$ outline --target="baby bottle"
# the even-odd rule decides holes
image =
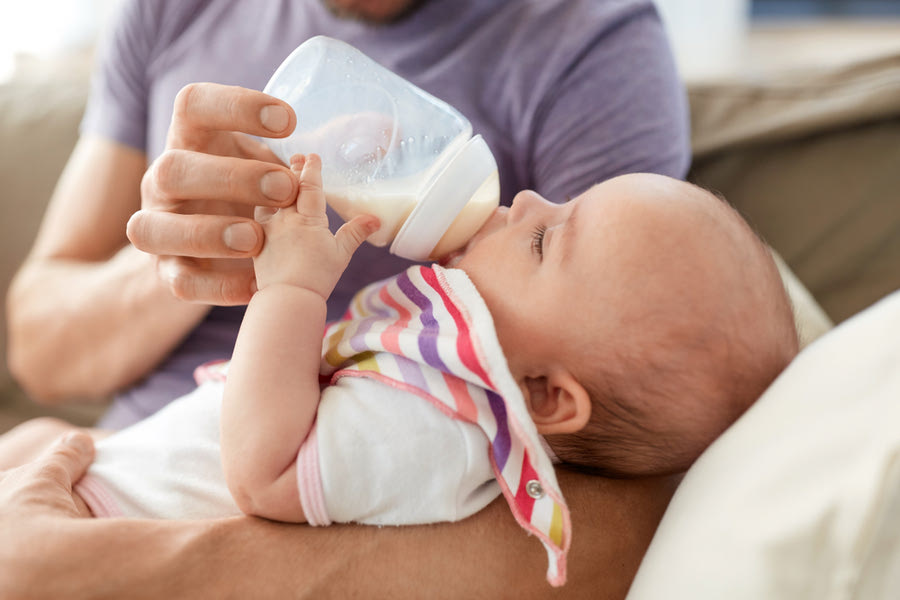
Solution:
[[[321,155],[323,167],[323,184],[328,204],[346,221],[362,213],[379,216],[382,228],[367,240],[378,246],[390,245],[390,253],[412,260],[436,259],[463,246],[488,218],[499,203],[499,183],[496,162],[483,137],[473,134],[470,122],[455,108],[420,89],[380,65],[346,43],[320,35],[303,43],[280,65],[263,91],[290,104],[297,115],[297,128],[288,138],[264,140],[285,164],[294,153]]]

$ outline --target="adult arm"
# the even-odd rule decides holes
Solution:
[[[322,528],[274,523],[248,516],[214,521],[145,521],[118,519],[74,519],[66,499],[72,477],[60,476],[61,455],[57,455],[0,476],[0,597],[66,598],[274,598],[383,597],[410,598],[452,596],[543,598],[555,593],[545,581],[546,555],[538,541],[522,532],[501,497],[478,514],[458,523],[380,528],[345,524]],[[568,598],[623,599],[675,486],[675,479],[635,480],[610,480],[561,471],[559,480],[571,507],[575,534],[569,557],[569,578],[563,591]],[[29,488],[40,493],[23,494]]]
[[[124,387],[151,371],[209,311],[209,307],[177,301],[171,292],[191,286],[185,271],[162,268],[161,278],[156,275],[156,259],[132,249],[125,235],[128,218],[141,208],[141,195],[148,159],[146,155],[149,89],[147,73],[160,33],[161,19],[150,2],[124,1],[111,35],[104,38],[79,141],[53,196],[33,250],[11,288],[8,303],[11,368],[33,398],[53,403],[76,397],[102,397]],[[154,182],[153,197],[166,199],[182,213],[199,207],[173,196],[170,181],[179,180],[179,162],[166,157],[155,161],[146,180]],[[238,252],[248,269],[250,252]],[[210,151],[225,151],[221,145]]]
[[[125,237],[125,225],[132,213],[140,208],[140,184],[147,165],[144,153],[108,140],[89,136],[79,140],[54,193],[31,252],[12,283],[7,297],[9,360],[12,373],[34,399],[55,404],[73,398],[100,398],[140,378],[162,359],[201,318],[209,308],[176,300],[156,275],[152,258],[132,248]]]

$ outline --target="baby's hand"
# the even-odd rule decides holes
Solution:
[[[378,217],[361,215],[342,225],[334,235],[329,229],[321,173],[321,160],[316,154],[292,156],[290,169],[300,178],[299,194],[295,204],[275,211],[258,209],[256,217],[265,230],[265,241],[262,252],[253,260],[258,289],[275,284],[286,284],[308,289],[317,293],[327,300],[353,254],[365,239],[379,229]]]

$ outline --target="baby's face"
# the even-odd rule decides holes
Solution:
[[[720,201],[689,184],[658,175],[634,174],[607,180],[565,204],[551,203],[532,191],[519,192],[510,208],[500,207],[460,254],[447,258],[446,265],[464,270],[481,293],[495,321],[498,336],[514,376],[519,377],[556,364],[570,366],[601,344],[620,343],[639,338],[647,315],[663,314],[669,302],[681,302],[686,290],[698,320],[704,311],[702,290],[710,239],[700,253],[693,242],[700,236],[710,237],[719,214],[709,206]],[[714,240],[713,247],[729,242]]]

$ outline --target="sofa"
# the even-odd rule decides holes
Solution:
[[[873,55],[835,65],[688,84],[694,158],[689,180],[723,194],[747,219],[775,251],[797,313],[804,349],[796,376],[773,386],[772,395],[791,393],[796,398],[843,388],[838,385],[804,394],[797,391],[822,368],[835,370],[831,362],[849,344],[872,350],[875,331],[890,340],[878,365],[895,358],[900,371],[900,353],[891,354],[900,342],[900,320],[888,314],[882,327],[867,316],[863,328],[853,318],[900,288],[900,53]],[[27,253],[56,180],[76,140],[78,123],[88,91],[90,57],[78,55],[32,69],[0,84],[0,183],[2,190],[0,289],[4,294],[15,271]],[[686,498],[717,497],[715,487],[727,481],[716,463],[755,446],[752,417],[736,443],[726,436],[724,451],[718,441],[711,449],[712,458],[701,457],[698,477],[691,469],[659,531],[652,545],[632,591],[635,598],[660,597],[662,583],[678,589],[688,573],[709,578],[712,571],[672,567],[671,553],[717,566],[715,557],[683,551],[670,540],[698,529],[711,540],[722,539],[722,530],[700,528]],[[31,416],[50,414],[89,425],[102,409],[102,403],[71,408],[40,407],[28,402],[5,368],[5,317],[0,324],[0,432]],[[894,511],[888,532],[900,532],[900,495],[891,493],[900,473],[888,460],[884,477],[877,500]],[[757,591],[769,597],[833,597],[797,594],[796,588],[760,587]],[[900,398],[900,384],[883,377],[878,398]],[[760,428],[789,420],[766,416],[767,406],[791,406],[777,399],[765,402]],[[819,515],[841,515],[841,507],[828,499],[822,500]],[[707,596],[696,591],[684,597],[711,597],[741,580],[726,581]],[[858,575],[871,565],[860,560],[844,570]],[[900,454],[900,443],[895,435],[882,452]],[[847,321],[856,333],[830,329]],[[879,556],[900,557],[900,550],[890,548]],[[755,558],[767,565],[771,555],[761,555]],[[803,535],[822,534],[813,527]],[[874,527],[870,519],[857,527]],[[768,574],[781,581],[778,569]],[[849,417],[846,423],[866,423]]]
[[[63,59],[45,60],[20,58],[17,71],[9,80],[0,82],[0,179],[3,216],[0,220],[0,286],[4,299],[12,277],[29,250],[56,182],[76,141],[78,126],[88,93],[91,59],[90,52],[74,53]],[[6,317],[5,312],[0,328],[0,431],[4,431],[23,419],[49,414],[87,425],[96,418],[100,409],[96,404],[54,409],[36,406],[27,399],[10,376],[6,366]]]

